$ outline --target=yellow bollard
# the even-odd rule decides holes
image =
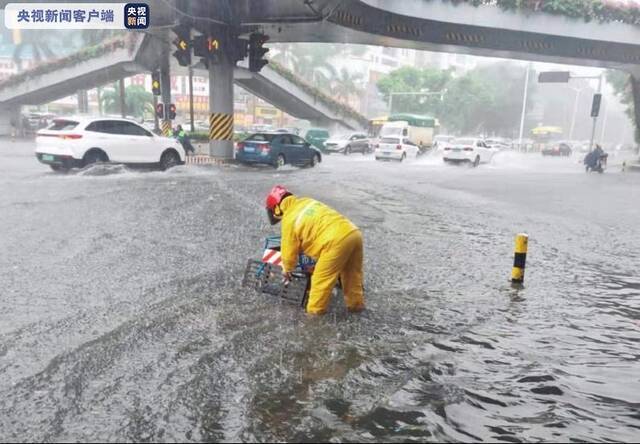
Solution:
[[[528,235],[524,233],[521,233],[516,236],[515,244],[514,263],[512,270],[512,283],[521,284],[524,282],[524,276],[526,260],[526,256],[528,247]]]

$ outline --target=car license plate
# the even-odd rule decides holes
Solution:
[[[387,156],[391,154],[390,152],[386,151],[382,153],[384,154],[383,155]]]
[[[42,160],[45,161],[53,161],[55,160],[54,156],[45,154],[43,155],[42,156]]]
[[[246,152],[250,152],[251,153],[255,152],[255,148],[253,147],[246,147],[244,149]]]
[[[458,152],[463,151],[459,148],[454,148],[453,150],[454,152]]]

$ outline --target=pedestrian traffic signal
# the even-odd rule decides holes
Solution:
[[[153,72],[152,75],[152,93],[157,96],[161,95],[160,81],[160,77],[158,72]]]
[[[254,33],[250,35],[249,44],[249,70],[252,72],[258,72],[269,62],[263,58],[269,50],[268,48],[264,48],[263,45],[270,39],[267,35],[260,33]]]
[[[172,103],[172,104],[169,105],[168,114],[168,119],[172,120],[176,118],[176,105]]]
[[[189,66],[191,63],[191,52],[190,31],[190,27],[187,25],[180,25],[173,28],[173,32],[176,34],[177,38],[173,42],[174,45],[176,45],[177,49],[172,55],[177,59],[180,66]]]
[[[155,107],[156,113],[156,117],[159,119],[164,119],[164,106],[162,103],[158,103]]]
[[[593,95],[593,99],[591,111],[591,117],[598,117],[602,98],[602,94],[598,93]]]

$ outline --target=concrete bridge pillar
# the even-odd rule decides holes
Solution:
[[[234,72],[235,64],[228,57],[225,53],[227,51],[220,51],[219,57],[216,62],[210,61],[209,66],[209,107],[210,111],[209,120],[209,152],[212,157],[223,160],[228,160],[233,158],[233,127],[234,129],[233,90]]]
[[[88,94],[87,90],[82,89],[77,91],[78,113],[81,114],[86,114],[89,112],[88,99]]]
[[[631,74],[630,79],[632,90],[634,107],[635,127],[635,139],[636,143],[640,144],[640,70]]]
[[[15,135],[18,135],[22,124],[21,119],[21,106],[4,106],[0,108],[0,136],[11,136],[13,131]]]

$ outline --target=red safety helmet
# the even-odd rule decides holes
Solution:
[[[287,197],[293,195],[287,189],[279,185],[277,185],[272,188],[266,199],[266,209],[269,220],[272,225],[274,225],[278,223],[282,217],[282,211],[279,207],[280,203]]]

